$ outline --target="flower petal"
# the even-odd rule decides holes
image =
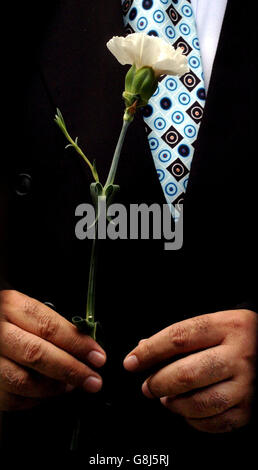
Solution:
[[[189,68],[187,64],[187,58],[182,53],[181,49],[179,47],[173,54],[169,55],[161,55],[157,61],[155,67],[155,73],[159,75],[164,74],[177,76],[181,76],[188,72]]]
[[[132,48],[128,46],[126,39],[128,38],[121,37],[115,36],[110,40],[108,41],[107,46],[108,48],[111,52],[122,65],[131,64],[135,63],[134,62],[134,52]]]
[[[180,76],[184,74],[189,70],[187,64],[187,58],[183,54],[183,52],[179,47],[176,51],[173,46],[161,38],[147,35],[143,33],[133,33],[124,38],[125,37],[113,37],[107,44],[108,48],[122,65],[129,64],[135,64],[137,69],[146,66],[152,67],[156,76],[163,74],[176,75]]]

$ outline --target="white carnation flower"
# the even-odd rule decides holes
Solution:
[[[164,74],[177,76],[181,76],[188,72],[189,70],[187,63],[187,59],[180,47],[176,49],[166,41],[156,36],[150,36],[143,33],[134,33],[124,37],[115,36],[110,40],[108,41],[107,46],[111,52],[122,65],[130,64],[135,65],[137,69],[145,66],[153,68],[156,78]]]

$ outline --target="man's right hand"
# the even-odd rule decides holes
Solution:
[[[98,392],[102,386],[102,379],[91,367],[100,367],[106,362],[106,355],[104,351],[92,338],[79,332],[76,327],[53,310],[42,303],[25,295],[13,290],[1,290],[0,295],[0,410],[15,410],[33,407],[46,397],[50,397],[71,390],[75,387],[80,387],[90,393]]]

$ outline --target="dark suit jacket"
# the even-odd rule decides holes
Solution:
[[[78,395],[50,401],[34,411],[6,414],[4,420],[3,448],[27,446],[37,449],[68,448],[76,404],[80,403],[82,417],[82,450],[90,455],[94,454],[95,445],[99,449],[106,448],[106,456],[124,448],[124,452],[165,449],[179,461],[186,462],[185,448],[195,450],[190,455],[201,461],[204,447],[211,450],[227,448],[228,459],[235,450],[239,459],[242,450],[235,443],[249,440],[253,429],[249,427],[229,435],[212,436],[193,431],[179,418],[141,396],[140,387],[144,376],[134,376],[124,371],[121,364],[124,356],[142,337],[146,337],[174,322],[197,315],[244,306],[257,310],[256,291],[257,247],[256,208],[257,155],[255,106],[257,95],[255,64],[256,26],[253,16],[244,21],[247,12],[244,4],[229,0],[191,171],[184,212],[184,245],[180,251],[163,251],[163,241],[102,241],[100,245],[97,297],[97,315],[103,327],[109,359],[104,371],[105,383],[103,391],[97,396]],[[53,303],[57,311],[69,318],[76,314],[84,314],[90,242],[77,240],[74,235],[75,209],[79,203],[90,202],[89,190],[90,174],[77,154],[63,148],[66,144],[62,134],[53,121],[56,107],[61,109],[72,135],[77,136],[90,159],[96,158],[102,181],[107,173],[120,128],[123,111],[122,93],[125,70],[104,47],[112,35],[124,35],[120,0],[98,1],[65,0],[46,2],[22,7],[16,14],[16,41],[11,52],[12,61],[7,78],[13,84],[8,97],[12,102],[12,135],[6,155],[7,189],[4,193],[6,229],[3,233],[3,278],[14,288],[40,300]],[[165,203],[148,145],[143,122],[139,114],[129,131],[123,151],[117,177],[121,189],[117,201],[125,203]]]

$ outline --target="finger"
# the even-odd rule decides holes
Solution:
[[[212,417],[200,419],[185,419],[191,426],[200,431],[211,433],[222,433],[231,432],[234,430],[244,426],[248,424],[250,420],[251,414],[249,410],[245,408],[238,407],[234,407],[218,415]]]
[[[25,397],[36,398],[41,398],[48,397],[60,394],[66,392],[66,386],[64,383],[53,380],[38,374],[27,370],[15,363],[4,357],[0,357],[0,389],[13,394]]]
[[[167,397],[161,398],[162,404],[174,413],[179,414],[187,418],[202,418],[215,416],[240,403],[243,398],[246,389],[244,385],[232,380],[228,380],[208,387],[195,393],[190,396],[181,396],[174,398]]]
[[[228,346],[219,346],[190,355],[171,364],[163,368],[146,380],[143,386],[143,394],[147,383],[149,391],[154,397],[175,396],[195,389],[200,388],[231,378],[237,366],[233,366],[233,357],[232,348]]]
[[[39,405],[40,401],[41,400],[30,398],[21,397],[12,394],[3,390],[0,390],[0,411],[16,411],[25,409],[29,409]]]
[[[215,315],[211,314],[196,317],[180,322],[174,324],[168,327],[142,342],[133,350],[126,357],[124,361],[124,366],[128,371],[142,370],[176,355],[215,346],[221,343],[225,334],[221,327],[219,314],[224,312],[220,312]]]
[[[104,350],[90,337],[84,334],[78,332],[77,328],[56,312],[42,303],[34,299],[15,291],[5,291],[5,295],[1,296],[2,300],[1,305],[3,314],[5,319],[19,327],[42,338],[63,349],[79,359],[89,362],[96,367],[102,366],[106,360],[106,355]]]
[[[144,338],[146,339],[142,339],[137,343],[140,344],[146,341],[148,339]]]
[[[1,322],[1,340],[0,351],[2,355],[22,365],[35,370],[40,373],[50,378],[69,384],[82,387],[89,392],[94,392],[99,391],[102,385],[101,377],[87,366],[66,352],[58,348],[52,344],[7,322]]]

